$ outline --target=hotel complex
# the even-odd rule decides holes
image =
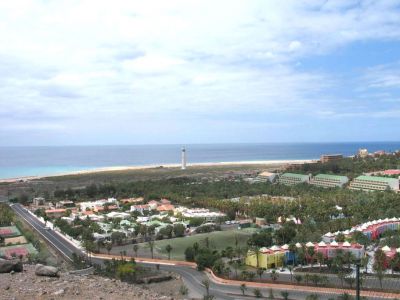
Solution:
[[[399,191],[399,179],[393,178],[382,177],[374,176],[369,176],[361,175],[363,176],[359,176],[353,180],[350,184],[349,188],[355,190],[363,190],[367,191],[380,190],[385,190],[390,189],[395,191]]]
[[[348,177],[344,176],[325,174],[319,174],[313,177],[310,175],[299,174],[293,173],[285,173],[279,176],[278,182],[285,185],[293,185],[301,183],[308,183],[316,186],[328,188],[333,187],[342,187],[346,185],[349,181]],[[349,188],[354,190],[375,191],[381,191],[389,189],[399,193],[399,178],[394,178],[362,175],[357,177],[350,183]]]
[[[311,175],[307,175],[291,173],[283,173],[279,178],[279,183],[287,185],[295,185],[301,183],[309,183],[310,181]]]
[[[310,184],[322,187],[343,187],[343,185],[347,184],[349,180],[347,176],[332,175],[326,174],[319,174],[317,175],[311,179]]]

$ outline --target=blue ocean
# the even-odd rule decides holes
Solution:
[[[115,166],[139,166],[144,165],[180,163],[182,145],[134,145],[130,146],[69,146],[47,147],[0,147],[0,179],[28,176],[50,175],[83,170]],[[335,154],[340,153],[346,156],[354,155],[359,148],[366,148],[371,152],[379,150],[392,151],[400,149],[400,142],[358,142],[356,143],[271,143],[249,144],[198,144],[186,145],[188,163],[249,161],[299,159],[317,159],[322,154]]]

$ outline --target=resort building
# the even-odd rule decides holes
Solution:
[[[276,246],[272,246],[271,248],[260,248],[258,253],[250,250],[245,260],[246,265],[251,266],[257,268],[266,268],[264,269],[284,267],[285,259],[285,253],[289,251],[280,248],[280,247]]]
[[[42,206],[46,204],[46,202],[45,198],[41,197],[35,197],[37,198],[33,198],[32,202],[34,206],[39,207],[37,206]]]
[[[322,238],[324,242],[330,242],[334,241],[337,235],[342,234],[347,238],[350,238],[352,234],[357,231],[363,233],[367,238],[371,240],[375,240],[379,238],[383,233],[389,230],[400,230],[400,219],[395,217],[391,218],[387,218],[383,220],[381,219],[367,222],[353,227],[349,230],[335,232],[333,233],[329,232],[325,234]]]
[[[144,199],[143,197],[138,197],[140,198],[128,198],[122,199],[120,200],[120,204],[136,204],[141,203],[145,200]]]
[[[353,180],[350,184],[349,188],[355,190],[374,191],[376,190],[381,191],[389,189],[393,190],[397,192],[399,191],[399,179],[393,178],[381,177],[375,176],[371,176],[361,175],[363,176],[359,176]]]
[[[368,157],[369,154],[367,149],[359,149],[357,155],[362,158]]]
[[[47,217],[52,218],[59,218],[65,215],[66,213],[66,209],[61,208],[59,209],[49,209],[45,210],[45,213]]]
[[[276,173],[273,173],[265,171],[263,172],[262,172],[256,177],[256,181],[263,182],[274,182],[275,179],[277,175]]]
[[[323,163],[325,163],[339,160],[343,158],[343,155],[341,154],[323,154],[325,155],[321,155],[320,160]]]
[[[184,218],[189,218],[187,219],[194,218],[202,218],[206,220],[207,221],[214,221],[218,219],[219,218],[227,216],[223,213],[219,212],[212,212],[208,209],[202,208],[195,208],[191,209],[184,207],[178,207],[174,212],[176,213],[174,214],[181,213]]]
[[[92,210],[96,207],[102,207],[106,205],[118,205],[117,199],[113,198],[109,198],[107,199],[103,199],[94,201],[84,202],[79,203],[80,209],[81,211]]]
[[[311,179],[310,184],[315,185],[321,187],[331,188],[332,187],[343,187],[349,180],[347,176],[332,175],[326,174],[319,174],[317,175]]]
[[[142,205],[133,205],[130,207],[130,211],[133,212],[140,212],[138,213],[142,214],[146,211],[150,211],[151,210],[150,205],[146,204]]]
[[[294,252],[290,251],[288,245],[280,246],[273,246],[270,248],[260,248],[258,252],[253,251],[249,251],[245,261],[246,265],[263,268],[278,268],[287,265],[293,264],[296,260],[296,256]],[[321,252],[326,260],[336,257],[338,251],[352,253],[355,258],[359,259],[365,255],[365,247],[357,243],[351,243],[347,242],[339,243],[335,242],[327,243],[323,241],[316,243],[309,242],[304,245],[297,243],[296,248],[314,248],[315,253]],[[315,259],[315,257],[306,257],[308,261]]]
[[[291,173],[283,173],[279,178],[279,183],[286,185],[295,185],[301,183],[309,183],[311,178],[311,175],[307,175]]]

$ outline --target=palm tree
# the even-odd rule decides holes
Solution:
[[[272,280],[273,281],[275,282],[279,277],[279,273],[274,269],[273,269],[270,274],[270,276]]]
[[[168,255],[168,260],[170,260],[170,257],[172,249],[173,249],[171,245],[169,243],[167,246],[166,244],[165,250],[167,251]]]
[[[242,283],[240,286],[240,290],[241,290],[243,297],[245,294],[246,289],[247,291],[247,287],[245,283]]]
[[[290,293],[286,291],[282,291],[281,294],[284,300],[288,300],[289,294]]]
[[[112,251],[112,243],[111,242],[107,242],[106,245],[106,249],[108,253],[109,256],[111,249]]]
[[[324,262],[324,256],[322,252],[317,252],[316,255],[317,260],[319,264],[319,272],[321,272],[322,266],[322,265]]]
[[[348,270],[349,269],[351,268],[351,264],[352,264],[355,258],[353,254],[353,253],[349,252],[351,251],[346,251],[343,256],[344,262],[347,263]]]
[[[263,273],[264,273],[264,269],[262,268],[257,268],[257,272],[256,270],[258,276],[260,277],[260,281],[261,281]]]
[[[290,279],[292,283],[293,279],[293,266],[289,266],[291,265],[287,266],[288,271],[289,269],[290,275]]]
[[[203,287],[206,289],[206,296],[208,297],[210,296],[209,292],[210,286],[210,281],[208,279],[204,279],[202,282]]]
[[[252,250],[256,258],[256,267],[259,268],[259,259],[260,251],[258,247],[257,246],[253,246],[255,247],[252,247]]]
[[[135,254],[135,257],[137,257],[138,249],[139,251],[139,246],[136,244],[133,245],[133,250]]]
[[[369,256],[366,254],[365,256],[361,258],[361,264],[364,268],[365,266],[365,272],[366,274],[368,270]]]
[[[298,284],[303,280],[303,276],[299,274],[296,274],[294,277],[296,281]]]
[[[237,280],[238,276],[238,270],[240,267],[241,266],[239,262],[238,261],[234,261],[232,264],[233,269],[234,267],[235,273],[235,277]]]
[[[151,257],[153,260],[154,256],[154,241],[150,240],[149,239],[148,244],[151,254]]]

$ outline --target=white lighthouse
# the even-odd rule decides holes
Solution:
[[[181,169],[184,170],[186,169],[186,151],[185,147],[182,147],[181,156]]]

